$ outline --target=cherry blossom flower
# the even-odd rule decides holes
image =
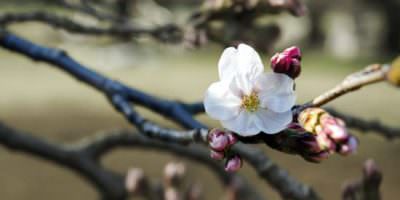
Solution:
[[[270,134],[275,134],[286,128],[288,124],[292,121],[292,114],[291,109],[293,106],[296,98],[293,90],[294,82],[290,77],[284,74],[274,73],[263,74],[264,67],[258,53],[251,47],[241,43],[238,48],[230,47],[224,50],[218,63],[219,77],[220,80],[211,84],[206,92],[204,102],[206,113],[212,118],[220,121],[223,127],[242,136],[251,136],[262,132]]]

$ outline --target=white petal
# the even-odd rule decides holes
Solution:
[[[259,92],[259,96],[261,103],[261,107],[271,110],[275,112],[285,112],[291,109],[294,105],[296,100],[296,96],[293,90],[293,86],[294,82],[291,78],[285,75],[276,73],[272,73],[270,74],[266,74],[261,76],[257,81],[256,88]]]
[[[251,47],[245,44],[241,44],[238,46],[237,53],[237,67],[240,74],[248,74],[246,75],[250,77],[248,78],[255,78],[262,74],[264,70],[264,67],[262,63],[261,59],[256,51]]]
[[[255,113],[250,113],[246,111],[242,110],[237,117],[233,118],[229,120],[221,121],[223,127],[236,133],[239,135],[244,136],[250,136],[258,134],[261,130],[257,127],[254,120],[257,117],[253,114]]]
[[[284,74],[278,73],[270,73],[266,74],[263,74],[257,78],[256,88],[260,91],[266,91],[274,93],[291,93],[295,91],[293,91],[294,81],[290,77]]]
[[[244,44],[240,44],[238,47],[237,54],[237,72],[236,79],[238,87],[239,87],[244,94],[248,95],[251,93],[258,78],[263,73],[264,69],[264,67],[258,54],[253,48],[249,46]]]
[[[274,134],[279,132],[285,129],[287,126],[292,120],[292,112],[290,111],[285,112],[281,113],[277,113],[270,110],[264,109],[260,109],[256,114],[255,123],[258,128],[264,132],[268,134]]]
[[[294,106],[296,99],[296,95],[293,93],[289,93],[291,94],[278,94],[266,95],[262,97],[260,97],[261,101],[261,107],[264,108],[272,110],[272,111],[280,113],[285,112],[292,109],[291,108]]]
[[[241,103],[241,99],[232,93],[229,86],[226,82],[216,82],[210,85],[206,92],[204,100],[204,105],[206,113],[212,118],[219,120],[227,120],[232,118],[238,115]]]
[[[220,58],[218,64],[219,77],[221,81],[230,81],[235,75],[237,70],[236,65],[237,67],[236,58],[237,51],[234,47],[230,47],[225,49]]]

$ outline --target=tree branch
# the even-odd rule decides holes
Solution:
[[[332,89],[322,94],[315,98],[310,102],[306,104],[305,103],[306,107],[320,107],[333,100],[343,95],[353,91],[359,89],[364,86],[385,80],[388,72],[390,68],[388,65],[384,65],[374,64],[376,65],[371,65],[360,71],[350,75],[345,78],[342,82]]]
[[[365,133],[365,131],[372,131],[375,133],[380,135],[388,140],[396,139],[400,138],[400,129],[395,127],[391,127],[381,123],[380,121],[374,120],[365,120],[357,117],[342,113],[336,110],[331,108],[327,108],[327,111],[333,115],[345,121],[348,127],[362,131],[362,133]]]
[[[0,123],[0,142],[10,150],[23,152],[52,162],[60,166],[68,168],[80,175],[98,189],[104,199],[124,199],[128,196],[124,185],[125,181],[123,176],[108,170],[104,168],[100,165],[99,158],[116,147],[123,147],[151,149],[175,154],[203,164],[211,170],[227,188],[235,178],[243,181],[247,181],[242,178],[235,175],[226,173],[220,163],[218,163],[210,158],[206,149],[199,146],[194,146],[188,147],[165,142],[152,140],[139,134],[123,130],[98,134],[81,140],[74,144],[61,146],[38,139],[31,134],[18,131]],[[240,189],[241,193],[249,195],[254,199],[263,199],[249,184],[245,184]]]
[[[34,155],[43,159],[51,161],[59,165],[70,169],[83,177],[96,187],[102,195],[104,199],[124,199],[126,192],[124,191],[123,178],[121,175],[107,171],[98,165],[84,152],[77,149],[63,147],[43,141],[31,135],[11,129],[3,124],[0,124],[0,142],[11,150],[18,151]]]
[[[80,24],[70,19],[49,13],[38,11],[34,12],[28,13],[10,13],[4,14],[0,16],[0,25],[5,26],[15,23],[26,22],[40,22],[45,23],[55,28],[62,29],[71,33],[75,33],[91,35],[97,36],[101,35],[105,35],[113,37],[136,37],[146,35],[148,35],[158,40],[166,42],[175,42],[180,41],[181,33],[180,28],[172,24],[167,25],[153,28],[152,29],[136,28],[128,26],[113,26],[106,28],[97,27],[93,26],[88,26]]]
[[[98,12],[95,8],[93,8],[87,0],[80,0],[79,3],[71,3],[66,0],[57,0],[55,3],[65,8],[85,14],[93,17],[99,20],[107,20],[115,22],[118,19],[114,16],[109,14],[103,13]]]
[[[136,125],[146,121],[134,113],[133,108],[129,106],[130,102],[143,106],[164,116],[187,128],[200,130],[207,127],[194,119],[191,113],[185,110],[185,105],[179,102],[164,100],[150,95],[124,85],[121,83],[113,81],[98,73],[86,68],[71,58],[64,52],[57,50],[40,46],[32,43],[9,33],[3,32],[0,37],[0,45],[5,48],[29,57],[37,61],[43,61],[52,64],[68,73],[79,80],[95,88],[107,96],[115,107],[127,117],[127,120]],[[275,181],[267,180],[274,184],[273,186],[283,197],[293,199],[318,199],[314,191],[310,188],[298,182],[294,187],[282,184],[275,184],[280,181],[284,181],[287,183],[296,183],[288,179],[293,179],[286,174]],[[232,150],[239,153],[243,153],[242,157],[246,160],[253,161],[252,156],[258,156],[257,162],[249,162],[256,170],[262,169],[257,166],[270,165],[271,161],[261,152],[249,147],[245,148],[240,144]],[[204,139],[204,137],[198,137],[199,134],[193,134],[193,141],[199,141],[198,139]],[[265,175],[260,178],[266,179],[275,177],[272,175]],[[169,139],[171,135],[177,136],[178,134],[168,134],[171,132],[165,131]],[[274,170],[267,170],[262,173],[274,173]],[[152,136],[159,136],[163,139],[159,133],[156,133]],[[155,132],[166,129],[156,129],[153,131]],[[182,138],[173,138],[178,141]],[[279,172],[285,172],[281,168]],[[205,131],[198,131],[201,133]]]
[[[381,198],[380,192],[379,188],[382,181],[382,173],[378,168],[373,160],[368,160],[364,163],[363,170],[363,176],[360,180],[356,180],[348,183],[344,186],[342,194],[342,199],[345,200],[380,200]]]

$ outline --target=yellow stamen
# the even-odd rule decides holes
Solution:
[[[252,92],[250,95],[246,96],[246,95],[242,97],[242,107],[246,109],[249,112],[254,112],[258,110],[260,102],[258,96],[256,92]]]

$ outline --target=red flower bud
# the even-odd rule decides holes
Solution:
[[[238,140],[236,136],[231,132],[229,132],[227,133],[228,141],[228,145],[231,146],[235,144]]]
[[[274,72],[278,73],[282,73],[285,74],[294,79],[300,75],[301,69],[301,62],[300,64],[301,58],[301,53],[299,48],[294,46],[284,50],[282,53],[276,53],[271,59],[271,66]]]
[[[236,155],[232,157],[227,159],[227,160],[225,164],[225,171],[230,172],[234,172],[239,170],[242,166],[242,158],[241,160],[240,156]]]
[[[346,143],[341,145],[339,151],[339,153],[343,155],[347,155],[355,153],[358,145],[358,139],[357,141],[356,137],[352,136],[350,137],[349,137]]]
[[[345,123],[340,119],[327,114],[328,115],[322,115],[320,119],[320,123],[323,128],[322,127],[322,132],[326,134],[336,142],[342,142],[347,140],[350,136],[347,131],[347,129]]]
[[[334,152],[336,150],[336,146],[335,142],[330,139],[326,134],[321,133],[317,135],[316,138],[318,144],[321,149],[330,152]]]
[[[208,136],[209,146],[210,146],[212,150],[219,152],[225,151],[226,150],[237,142],[238,139],[237,138],[232,132],[223,130],[216,129],[212,129],[209,133]]]
[[[229,138],[224,131],[218,130],[219,129],[215,129],[211,130],[208,136],[209,144],[210,148],[216,151],[224,151],[229,145]]]
[[[221,160],[225,157],[224,152],[220,152],[212,150],[211,149],[210,156],[211,158],[215,160]]]

